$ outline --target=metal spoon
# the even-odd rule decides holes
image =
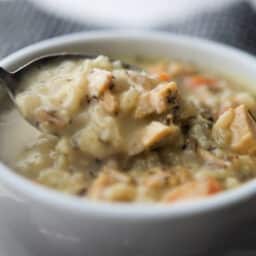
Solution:
[[[10,98],[18,110],[19,110],[19,108],[16,103],[15,99],[15,95],[19,89],[19,84],[18,79],[23,73],[36,65],[41,65],[43,64],[51,61],[73,59],[93,59],[97,57],[99,55],[93,55],[77,53],[54,53],[56,54],[52,54],[41,56],[37,58],[33,59],[21,67],[20,67],[13,72],[9,72],[0,66],[0,86],[2,86],[7,92]],[[122,67],[126,69],[135,70],[140,70],[138,67],[125,63],[122,62]],[[27,121],[33,126],[37,128],[34,123],[33,123],[29,120],[19,111],[19,112],[23,117],[23,118]],[[113,61],[113,59],[110,60]]]

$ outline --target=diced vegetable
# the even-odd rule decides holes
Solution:
[[[164,82],[170,81],[171,79],[171,75],[166,72],[160,72],[158,75],[159,80],[163,81]]]
[[[172,203],[177,201],[186,200],[191,200],[199,198],[203,198],[208,196],[213,195],[221,191],[221,186],[219,182],[215,179],[213,178],[209,178],[204,180],[196,181],[189,182],[174,189],[173,189],[164,196],[163,201],[165,202]]]
[[[216,82],[216,80],[202,75],[195,75],[190,77],[185,80],[185,84],[193,88],[197,88],[203,86],[208,86],[210,87],[215,86]]]

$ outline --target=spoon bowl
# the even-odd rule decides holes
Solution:
[[[7,92],[11,100],[19,111],[19,112],[27,122],[28,122],[38,130],[38,126],[30,120],[23,115],[18,106],[16,103],[15,96],[17,92],[20,88],[20,84],[18,81],[19,76],[30,69],[31,68],[37,65],[41,65],[45,63],[49,63],[51,61],[73,59],[93,59],[97,57],[98,57],[98,55],[78,53],[71,53],[61,52],[63,53],[58,53],[50,54],[38,57],[31,60],[24,65],[20,67],[13,72],[9,72],[5,69],[1,67],[0,68],[0,86],[2,86]],[[121,62],[123,68],[133,70],[140,70],[139,68],[133,65],[127,63]],[[112,62],[116,60],[114,60],[110,58]]]

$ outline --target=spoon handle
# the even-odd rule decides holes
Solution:
[[[0,67],[0,86],[2,86],[7,92],[12,99],[13,99],[15,90],[15,84],[16,84],[15,80],[14,75],[5,70],[4,68]]]

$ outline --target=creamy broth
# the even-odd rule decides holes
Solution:
[[[134,62],[148,72],[125,70],[119,62],[112,63],[108,58],[101,56],[94,60],[56,62],[31,70],[21,78],[22,90],[17,96],[17,102],[23,114],[44,132],[40,133],[22,119],[17,111],[5,104],[1,107],[0,122],[0,138],[1,148],[0,157],[22,175],[42,185],[67,193],[91,199],[115,202],[158,202],[171,203],[181,200],[188,200],[211,196],[225,190],[234,188],[255,177],[256,151],[256,124],[254,116],[256,112],[256,98],[250,90],[215,74],[199,70],[191,64],[170,60],[157,60],[139,59]]]
[[[0,115],[0,143],[1,147],[0,154],[0,158],[5,162],[13,166],[17,159],[17,155],[23,150],[25,145],[29,145],[29,141],[32,145],[34,141],[35,142],[38,136],[39,132],[22,118],[19,112],[15,109],[14,109],[12,105],[6,97],[3,97],[2,100]]]

